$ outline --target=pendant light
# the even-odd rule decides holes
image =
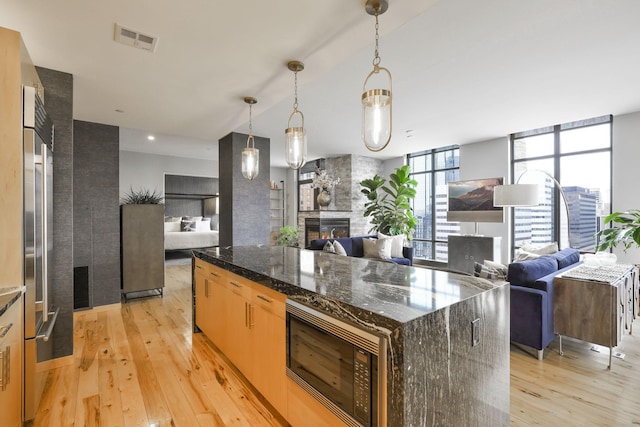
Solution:
[[[254,137],[252,133],[252,106],[258,102],[254,97],[245,97],[243,101],[249,105],[249,135],[248,135],[246,148],[242,149],[242,173],[245,178],[252,180],[259,175],[259,150],[255,148],[255,144]]]
[[[388,69],[379,66],[380,62],[378,45],[379,37],[378,31],[379,27],[378,20],[378,16],[384,13],[388,8],[388,4],[387,0],[367,0],[365,7],[367,13],[375,16],[375,50],[373,62],[373,69],[368,75],[363,85],[362,104],[363,119],[362,124],[362,135],[366,148],[375,152],[380,151],[386,147],[391,139],[392,121],[392,108],[391,75]],[[380,76],[382,72],[388,79],[388,88],[379,88],[367,89],[367,83],[372,76]]]
[[[288,122],[288,126],[285,132],[285,150],[286,160],[290,168],[296,170],[301,168],[306,163],[306,132],[304,128],[304,115],[298,109],[297,84],[297,72],[304,70],[304,64],[299,61],[290,61],[287,65],[289,70],[294,71],[294,98],[293,111],[290,116]],[[301,123],[300,127],[292,127],[292,121],[296,116],[300,117]]]

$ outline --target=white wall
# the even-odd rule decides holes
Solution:
[[[172,174],[209,177],[217,178],[219,174],[218,162],[213,160],[207,160],[134,152],[121,150],[119,164],[119,186],[121,198],[132,189],[143,189],[156,190],[164,195],[164,173]]]
[[[405,165],[405,156],[389,159],[383,161],[383,166],[384,170],[382,176],[382,177],[388,180],[391,173],[395,172],[396,169],[401,167]]]
[[[505,183],[509,183],[510,172],[509,145],[507,137],[471,144],[460,145],[460,180],[465,180],[504,177]],[[511,213],[507,209],[504,223],[479,223],[479,234],[492,237],[502,236],[502,262],[507,263],[510,257],[510,219]],[[466,223],[462,222],[461,227],[461,234],[475,234],[475,223]]]
[[[613,177],[612,212],[634,209],[640,209],[640,192],[638,188],[640,181],[640,169],[639,165],[640,153],[640,112],[613,117]],[[618,261],[624,263],[640,263],[640,248],[631,248],[626,253],[620,248],[613,251],[618,257]]]

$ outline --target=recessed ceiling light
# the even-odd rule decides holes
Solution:
[[[147,138],[149,141],[153,141],[155,140],[155,136],[151,135],[148,135]]]

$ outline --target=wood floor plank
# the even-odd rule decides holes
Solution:
[[[108,316],[108,312],[100,312],[97,317],[98,347],[98,356],[99,406],[99,422],[103,425],[115,427],[122,427],[124,423],[120,392],[117,382],[117,366]]]
[[[153,424],[163,426],[172,424],[171,414],[169,410],[169,406],[161,392],[159,383],[144,342],[145,338],[141,334],[131,309],[131,305],[125,304],[122,308],[122,316],[130,347],[134,363],[136,367],[138,380],[142,393],[144,403],[147,413],[149,424]]]
[[[121,406],[123,414],[123,422],[126,427],[130,427],[145,426],[149,425],[141,390],[138,379],[137,372],[129,347],[129,342],[125,330],[120,310],[108,311],[108,316],[116,362],[116,380],[121,398]]]

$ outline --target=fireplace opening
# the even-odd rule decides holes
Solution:
[[[350,235],[350,218],[305,218],[305,247],[308,248],[312,240],[319,239],[325,239],[349,237]]]

